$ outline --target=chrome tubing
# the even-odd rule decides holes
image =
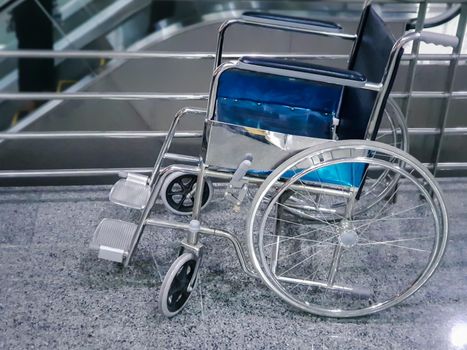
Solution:
[[[60,93],[28,93],[24,92],[20,93],[15,93],[0,93],[0,100],[177,100],[182,101],[189,100],[198,101],[207,99],[207,95],[203,94],[185,94],[163,93],[148,93],[144,92],[134,93],[104,92],[78,92],[72,93],[68,92]]]
[[[398,58],[404,47],[406,45],[411,42],[416,42],[423,41],[427,43],[431,43],[436,45],[449,46],[455,48],[459,46],[459,39],[455,37],[447,35],[428,32],[416,32],[412,33],[408,33],[397,40],[392,49],[390,55],[380,86],[382,87],[377,96],[368,125],[366,132],[366,138],[370,140],[375,130],[378,117],[381,111],[384,107],[385,98],[388,92],[390,84],[396,73]]]
[[[56,132],[24,132],[18,133],[4,132],[0,132],[0,140],[16,140],[45,139],[76,139],[99,138],[107,139],[120,138],[166,138],[169,132],[163,131],[111,131],[95,132],[91,131],[75,132],[62,132],[58,131]],[[176,138],[197,138],[202,137],[202,131],[185,131],[183,132],[176,132],[173,137]]]
[[[226,20],[220,27],[218,31],[218,39],[217,43],[214,68],[216,68],[221,64],[222,60],[222,56],[225,34],[228,28],[233,25],[236,24],[280,30],[285,31],[295,32],[325,36],[339,38],[346,40],[352,40],[352,41],[356,39],[356,35],[353,35],[330,31],[321,30],[317,30],[316,27],[312,27],[308,28],[304,26],[302,27],[298,27],[291,25],[283,24],[267,23],[260,21],[256,21],[251,19],[241,18]]]
[[[248,266],[248,260],[239,240],[236,236],[224,230],[209,228],[201,225],[199,233],[209,235],[225,238],[231,242],[233,246],[240,264],[245,273],[254,278],[258,278],[258,276],[254,270]],[[145,220],[146,225],[175,229],[185,230],[189,230],[190,228],[189,224],[185,223],[176,222],[153,218]]]
[[[160,168],[165,155],[168,151],[174,137],[176,129],[180,120],[185,116],[189,114],[200,116],[200,115],[205,116],[206,112],[205,110],[192,108],[184,108],[177,112],[170,127],[164,142],[160,150],[156,161],[153,169],[153,173],[148,181],[149,186],[153,186],[158,181],[159,173]]]
[[[175,52],[121,51],[87,50],[68,50],[64,51],[42,50],[0,50],[0,57],[9,58],[62,58],[81,59],[85,58],[92,59],[100,58],[123,59],[127,60],[136,59],[165,59],[188,60],[198,60],[215,59],[217,54],[209,52]],[[274,53],[270,54],[266,53],[242,52],[222,53],[222,59],[237,59],[243,56],[262,58],[277,58],[321,60],[349,60],[349,54],[318,54],[296,53]],[[417,54],[410,53],[402,55],[401,61],[408,61],[417,60],[442,61],[456,59],[463,61],[467,60],[467,54]]]

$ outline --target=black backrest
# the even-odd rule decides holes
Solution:
[[[365,75],[368,81],[377,83],[381,82],[395,40],[383,21],[376,12],[371,4],[365,8],[359,27],[355,49],[349,63],[349,69],[359,72]],[[339,139],[361,139],[365,138],[366,130],[377,94],[377,92],[367,90],[351,88],[346,87],[344,91],[339,115],[340,123],[337,132]],[[383,108],[377,118],[375,133],[371,136],[374,139],[379,126],[384,109]],[[386,96],[384,96],[384,105],[386,101],[392,86],[393,81],[391,81]]]

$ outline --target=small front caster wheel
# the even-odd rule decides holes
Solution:
[[[180,172],[176,172],[168,176],[163,183],[161,190],[161,198],[166,208],[173,213],[180,215],[191,215],[193,210],[197,181],[197,176],[193,174],[185,174]],[[212,183],[208,180],[206,180],[203,188],[202,205],[202,209],[206,206],[210,200],[213,192],[213,188]]]
[[[160,292],[159,299],[159,308],[164,315],[168,317],[172,317],[179,313],[183,309],[190,297],[193,289],[196,283],[198,258],[192,253],[182,253],[174,262],[169,269],[163,281]]]

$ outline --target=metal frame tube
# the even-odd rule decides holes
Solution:
[[[48,92],[38,93],[29,93],[25,92],[19,93],[9,92],[11,93],[0,92],[0,100],[180,100],[178,101],[192,100],[196,101],[203,100],[207,100],[207,94],[186,94],[164,93],[151,93],[141,92],[131,93],[109,92],[68,92],[52,93]]]
[[[0,57],[7,58],[45,58],[94,59],[105,58],[130,60],[135,59],[166,59],[189,60],[202,60],[215,59],[217,55],[213,52],[172,52],[130,51],[79,50],[68,50],[64,51],[42,50],[0,50]],[[349,60],[349,54],[317,54],[277,52],[269,54],[265,53],[243,52],[222,53],[222,59],[237,59],[243,56],[247,56],[261,58],[278,58],[320,60]],[[422,61],[445,61],[455,59],[462,61],[467,60],[467,54],[420,54],[416,55],[412,53],[402,55],[402,61],[411,61],[415,60]]]
[[[454,88],[454,82],[458,64],[457,60],[452,60],[450,63],[449,70],[447,76],[447,83],[446,90],[449,95],[444,102],[443,109],[443,114],[441,118],[440,130],[439,137],[434,147],[433,174],[436,177],[438,163],[441,155],[441,150],[443,146],[444,136],[450,109],[451,106],[452,92]],[[459,40],[459,44],[452,50],[456,54],[462,53],[463,41],[466,33],[467,19],[467,6],[464,2],[461,7],[456,35]]]
[[[4,132],[0,132],[0,140],[19,140],[42,139],[62,139],[101,138],[105,139],[110,138],[163,138],[167,137],[168,133],[167,131],[101,131],[97,132],[91,131],[69,132],[65,131],[63,132],[58,131],[54,132],[24,132],[18,133]],[[177,132],[172,136],[175,138],[197,138],[202,137],[202,131],[183,131],[181,132]]]
[[[413,92],[414,81],[416,70],[418,56],[419,52],[420,43],[421,42],[417,41],[413,43],[411,55],[413,55],[414,59],[410,61],[408,71],[408,79],[406,83],[406,91]],[[422,31],[426,16],[427,8],[428,6],[426,2],[422,2],[419,6],[416,24],[415,27],[415,32],[419,33]],[[405,102],[402,108],[403,114],[407,120],[411,104],[410,96]]]
[[[467,99],[467,91],[455,91],[449,92],[427,91],[413,91],[411,92],[405,92],[391,93],[389,97],[402,99],[403,98],[430,98],[428,99],[436,98],[440,98],[463,99]]]
[[[332,287],[334,283],[335,279],[338,269],[341,257],[343,252],[343,248],[341,244],[337,244],[334,249],[331,266],[327,277],[327,285],[328,287]]]
[[[96,168],[90,169],[60,169],[38,170],[0,170],[0,179],[26,178],[43,177],[41,178],[58,177],[92,176],[107,176],[116,175],[127,172],[136,173],[151,173],[152,168],[147,167],[145,168],[116,168],[100,169]],[[461,170],[467,170],[467,162],[440,162],[438,165],[438,171]],[[328,194],[337,196],[348,197],[348,193],[342,192],[332,189],[313,187],[313,191],[318,194],[326,192]],[[259,183],[264,180],[248,177],[244,177],[254,183]],[[182,171],[187,171],[187,166],[176,166],[175,170]],[[228,179],[228,176],[217,173],[220,176],[208,176],[211,177],[221,179]],[[433,167],[433,163],[423,163],[423,165],[429,168]],[[207,170],[206,173],[213,175],[213,171]]]
[[[0,178],[12,179],[15,178],[30,178],[39,177],[43,178],[56,177],[63,177],[86,176],[102,176],[117,175],[121,173],[129,172],[134,173],[147,173],[151,172],[152,168],[114,168],[102,169],[93,168],[89,169],[59,169],[37,170],[0,170]]]
[[[306,286],[323,288],[333,290],[365,296],[369,296],[374,292],[369,288],[357,288],[352,286],[338,285],[334,284],[331,286],[325,283],[321,282],[302,279],[297,278],[293,278],[281,276],[276,276],[277,280],[289,283],[296,284],[301,284]]]
[[[159,177],[159,171],[161,167],[162,162],[165,156],[169,149],[175,134],[175,131],[181,118],[189,114],[200,115],[205,116],[206,111],[201,109],[184,108],[177,112],[174,118],[166,137],[164,142],[159,152],[158,156],[154,165],[153,171],[149,180],[148,179],[148,183],[151,187],[158,181]]]
[[[381,84],[381,88],[376,98],[370,119],[366,131],[366,139],[372,139],[378,119],[379,114],[384,107],[385,97],[388,92],[390,82],[392,81],[396,72],[398,58],[405,45],[411,42],[417,43],[424,40],[424,37],[421,32],[415,32],[413,33],[409,33],[399,38],[394,45],[391,51],[389,59],[387,63]]]
[[[0,99],[7,100],[119,100],[123,101],[128,100],[162,100],[185,101],[204,101],[209,100],[209,93],[186,93],[182,94],[168,93],[152,93],[140,92],[134,93],[104,92],[98,93],[94,92],[58,93],[26,93],[0,93]],[[432,91],[423,91],[399,92],[391,93],[390,96],[394,98],[442,98],[463,99],[467,98],[467,91],[459,91],[446,92]],[[374,83],[368,82],[363,85],[358,87],[376,91],[381,87],[379,83]],[[352,86],[343,80],[341,84]]]
[[[0,132],[0,140],[8,140],[65,139],[76,139],[99,138],[109,139],[116,138],[128,139],[137,138],[163,138],[167,137],[168,131],[112,131],[96,132],[90,131],[76,132],[58,131],[56,132],[22,132],[18,133],[4,132]],[[408,128],[408,133],[415,135],[436,135],[440,134],[440,128]],[[175,133],[173,137],[182,139],[191,138],[200,138],[204,135],[202,131],[181,131]],[[445,128],[445,135],[467,135],[467,127],[453,127],[451,128]],[[197,161],[198,157],[177,154],[175,159],[172,153],[167,153],[165,158],[169,159],[180,160],[184,157],[190,162]],[[394,130],[386,129],[379,129],[378,134],[390,134]],[[465,93],[467,98],[467,90]]]
[[[40,170],[14,170],[0,171],[0,178],[31,177],[48,177],[71,176],[89,176],[112,175],[117,175],[123,173],[152,173],[154,168],[122,168],[100,169],[62,169]],[[349,190],[334,188],[329,185],[329,187],[324,187],[300,185],[292,185],[291,189],[305,189],[317,194],[323,194],[348,198],[353,194]],[[160,173],[167,173],[180,172],[197,175],[200,168],[196,166],[175,164],[160,169]],[[206,177],[224,180],[230,180],[233,174],[231,173],[217,171],[206,168],[205,173]],[[264,181],[264,178],[248,176],[242,178],[251,183],[260,184]],[[178,155],[174,154],[172,159],[176,159]],[[193,156],[189,161],[195,161]]]
[[[129,264],[133,255],[135,249],[139,242],[145,227],[147,219],[158,197],[164,178],[170,173],[170,169],[169,171],[160,174],[161,182],[157,183],[152,187],[150,196],[146,205],[140,216],[135,233],[132,237],[127,256],[124,262],[124,267],[127,267]]]
[[[206,172],[206,166],[201,159],[198,166],[197,185],[196,190],[194,198],[194,203],[193,207],[192,220],[199,220],[200,213],[202,205],[202,201],[204,186],[204,179]],[[190,243],[194,244],[197,242],[191,242]]]
[[[198,60],[215,59],[216,55],[214,52],[176,52],[124,51],[79,50],[56,51],[50,50],[0,50],[0,57],[9,58],[62,58],[81,59],[85,58],[90,59],[106,58],[119,59],[170,59],[193,60]],[[229,59],[237,59],[243,56],[265,57],[272,58],[318,59],[347,59],[348,55],[311,54],[301,53],[280,53],[268,54],[250,53],[246,52],[242,53],[233,53],[224,53],[222,58]]]
[[[238,238],[234,235],[226,231],[219,229],[215,229],[203,226],[200,226],[200,234],[210,235],[227,239],[231,242],[233,246],[239,261],[242,268],[250,277],[259,278],[259,277],[253,269],[249,267],[247,262],[248,260],[244,250]],[[161,227],[175,229],[185,230],[189,230],[190,228],[189,224],[185,223],[176,222],[153,218],[147,219],[145,224],[148,225]]]
[[[276,218],[275,231],[276,237],[273,248],[271,259],[271,270],[275,275],[280,249],[280,243],[281,237],[280,233],[282,229],[283,223],[282,219],[284,212],[284,207],[283,205],[287,200],[292,195],[290,191],[284,193],[279,197],[278,202],[278,206],[276,210]]]
[[[214,69],[221,65],[222,60],[222,56],[225,34],[228,28],[233,25],[236,24],[259,27],[285,31],[295,32],[340,38],[346,40],[355,40],[357,36],[335,32],[330,32],[323,30],[317,30],[316,27],[309,28],[303,27],[298,27],[291,25],[287,25],[283,23],[279,24],[260,22],[262,21],[255,21],[251,19],[241,18],[226,20],[220,27],[218,31],[218,38],[215,57]]]

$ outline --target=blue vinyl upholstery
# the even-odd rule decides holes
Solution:
[[[395,40],[383,21],[376,12],[374,8],[370,5],[365,9],[360,26],[355,51],[349,62],[349,69],[358,71],[366,76],[369,81],[374,82],[379,82],[382,80],[387,63]],[[366,129],[370,118],[377,94],[378,92],[345,87],[339,114],[340,121],[337,131],[339,139],[364,139],[366,135]],[[382,117],[383,109],[377,117],[376,132]],[[384,98],[386,100],[392,87],[392,80],[386,95]],[[376,133],[371,136],[376,137]]]
[[[364,163],[342,163],[338,164],[326,166],[311,172],[300,178],[303,182],[310,182],[325,183],[335,185],[350,187],[359,187],[362,181],[362,177],[366,167]],[[294,176],[297,173],[292,171],[286,171],[281,178],[288,179]],[[261,172],[257,171],[251,171],[250,174],[263,176],[267,176],[272,172],[268,171]]]
[[[290,134],[322,138],[331,138],[332,118],[336,116],[342,89],[341,87],[298,79],[237,69],[229,69],[223,73],[219,79],[219,84],[217,93],[216,116],[219,121],[256,128]]]
[[[269,74],[236,69],[224,71],[219,80],[216,104],[216,118],[220,121],[289,134],[330,139],[331,135],[332,117],[339,117],[340,121],[337,131],[339,139],[364,139],[366,131],[377,93],[373,91],[334,85]],[[382,80],[387,62],[395,40],[372,6],[366,6],[360,25],[355,49],[349,63],[349,70],[336,69],[292,61],[250,58],[246,57],[241,59],[244,63],[266,67],[277,68],[363,82],[367,80],[378,83]],[[364,181],[365,164],[357,163],[347,163],[325,167],[308,174],[303,180],[321,182],[338,185],[361,187]],[[382,116],[383,110],[377,117],[376,133]],[[271,172],[250,171],[257,175],[267,175]],[[385,98],[387,98],[393,82],[392,80]],[[342,95],[340,110],[337,109]],[[286,179],[294,174],[285,174]]]
[[[265,74],[237,69],[230,69],[223,72],[219,79],[216,104],[216,120],[232,124],[296,135],[330,139],[331,135],[332,118],[336,116],[342,90],[340,86],[325,84],[281,76]],[[336,185],[347,186],[359,186],[364,170],[362,164],[339,164],[323,168],[308,174],[301,179],[305,181],[324,182]],[[269,175],[271,171],[252,171],[248,172],[253,175],[265,176]],[[291,173],[284,176],[286,178],[295,175]]]

